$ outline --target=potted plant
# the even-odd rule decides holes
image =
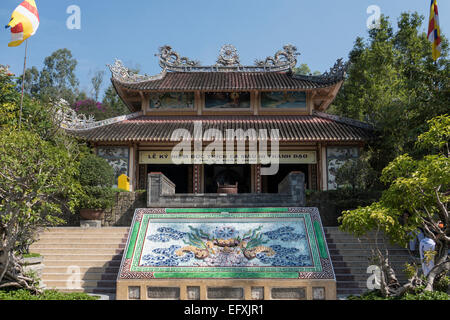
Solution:
[[[107,161],[95,155],[91,154],[82,159],[80,165],[80,183],[82,187],[83,194],[80,200],[80,215],[83,220],[102,220],[105,210],[111,208],[114,203],[114,192],[112,188],[114,180],[114,171]]]

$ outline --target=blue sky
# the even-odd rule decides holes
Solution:
[[[301,54],[298,63],[307,63],[312,70],[327,71],[339,57],[347,58],[357,36],[367,36],[366,23],[370,15],[366,9],[371,5],[379,6],[382,13],[390,17],[394,23],[403,11],[416,11],[426,17],[423,30],[427,29],[430,0],[249,0],[184,0],[131,0],[127,1],[85,0],[36,0],[41,21],[37,34],[30,39],[28,66],[36,66],[41,69],[44,58],[59,48],[69,48],[78,61],[77,74],[83,90],[91,91],[90,79],[95,71],[102,70],[106,72],[104,87],[109,85],[109,72],[106,66],[118,58],[130,67],[139,67],[142,73],[157,74],[160,70],[157,59],[154,55],[162,45],[169,44],[182,55],[199,61],[204,65],[215,64],[221,45],[230,43],[237,47],[243,65],[253,64],[254,60],[271,56],[285,44],[291,43],[296,46]],[[24,45],[17,48],[7,48],[11,33],[3,29],[0,33],[0,64],[10,65],[13,73],[22,74]],[[70,5],[78,5],[81,10],[81,30],[70,30],[65,26],[69,15],[65,12]],[[450,29],[450,0],[438,0],[441,28],[447,36]],[[22,0],[2,0],[0,7],[0,24],[7,25],[13,10]]]

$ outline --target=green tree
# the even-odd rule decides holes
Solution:
[[[124,104],[122,100],[118,95],[113,85],[110,85],[105,92],[105,94],[102,103],[105,106],[109,107],[110,112],[112,117],[114,117],[128,114],[131,112],[130,111],[126,105]]]
[[[370,189],[373,185],[374,179],[374,174],[373,170],[368,163],[367,159],[363,157],[356,159],[351,159],[345,162],[338,170],[336,176],[336,182],[339,188],[340,189],[345,188],[350,189],[351,193],[353,193],[357,190],[366,190]]]
[[[71,151],[66,145],[43,140],[39,135],[23,129],[19,131],[2,129],[0,133],[0,288],[24,288],[35,292],[39,291],[33,279],[24,275],[22,267],[16,253],[23,252],[35,238],[38,228],[51,225],[55,225],[63,222],[60,216],[64,208],[70,210],[74,210],[81,191],[80,185],[76,178],[78,174],[78,163]]]
[[[431,45],[423,31],[423,25],[424,17],[414,13],[403,13],[398,20],[396,31],[392,26],[387,17],[382,16],[380,28],[371,30],[367,40],[357,38],[353,48],[349,55],[350,65],[347,78],[330,111],[338,115],[368,122],[374,125],[379,133],[379,138],[368,148],[371,155],[371,164],[379,173],[391,161],[401,154],[409,153],[413,156],[420,156],[422,151],[416,148],[414,144],[417,136],[426,131],[426,121],[447,112],[450,100],[449,79],[448,41],[443,35],[442,56],[435,64],[432,58],[431,52]]]
[[[383,170],[381,179],[389,188],[383,192],[381,200],[367,207],[345,212],[339,220],[342,224],[341,229],[359,237],[368,234],[369,231],[376,230],[384,232],[391,242],[404,246],[414,237],[417,232],[418,228],[422,228],[427,236],[436,242],[436,250],[434,258],[435,266],[427,276],[426,290],[431,291],[437,276],[447,273],[450,269],[450,261],[448,257],[448,251],[450,243],[450,219],[448,209],[450,198],[450,161],[447,149],[436,154],[428,154],[421,159],[417,160],[406,154],[398,157]],[[382,270],[381,288],[384,295],[402,295],[408,290],[414,289],[421,282],[414,276],[406,286],[400,286],[386,256],[378,248],[374,248],[375,259]],[[416,145],[419,147],[445,149],[450,138],[450,115],[435,118],[429,122],[430,130],[420,136]]]
[[[20,96],[17,90],[15,85],[13,76],[10,72],[7,66],[0,65],[0,129],[9,123],[16,121],[16,107],[20,102]]]
[[[53,104],[49,102],[44,102],[26,95],[24,97],[22,115],[22,128],[35,133],[45,140],[50,141],[57,137],[61,137],[61,130],[57,124],[57,107]],[[20,96],[19,89],[16,84],[13,75],[6,71],[5,67],[0,66],[0,129],[13,130],[19,128],[20,108]]]
[[[106,72],[102,71],[97,71],[96,73],[95,71],[93,78],[92,76],[91,83],[93,88],[95,101],[98,101],[100,92],[101,86],[103,82],[104,74]]]
[[[300,66],[293,69],[293,72],[297,74],[304,75],[308,75],[312,74],[311,70],[307,64],[301,64]],[[313,74],[314,75],[319,75],[322,74],[318,71],[315,71]]]
[[[112,188],[115,176],[113,167],[104,159],[93,154],[90,154],[83,157],[80,163],[80,173],[79,180],[82,186],[82,189],[84,193],[81,199],[80,207],[83,209],[95,209],[97,210],[110,208],[114,202],[114,192]]]
[[[75,73],[78,62],[72,55],[71,51],[67,49],[58,49],[49,56],[44,59],[44,68],[39,72],[35,66],[25,71],[25,83],[24,87],[27,94],[33,97],[38,97],[42,100],[47,101],[56,101],[62,98],[71,103],[73,103],[81,93],[78,87],[79,83]],[[17,81],[18,85],[21,86],[22,80],[22,76]]]

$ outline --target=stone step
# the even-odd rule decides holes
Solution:
[[[117,238],[126,237],[128,234],[128,232],[114,233],[103,233],[105,234],[99,233],[74,233],[76,232],[70,233],[60,233],[52,232],[50,233],[43,233],[39,235],[39,239],[46,238],[53,238],[57,237],[64,238],[74,238],[85,237],[100,238],[104,237],[109,238]]]
[[[65,254],[46,254],[44,257],[44,264],[46,264],[48,260],[63,260],[67,261],[67,260],[79,262],[95,260],[93,261],[102,261],[107,262],[113,260],[121,260],[121,254],[75,254],[67,253]]]
[[[375,238],[365,239],[363,238],[359,239],[352,237],[354,236],[346,235],[335,235],[331,236],[326,234],[325,237],[327,241],[332,243],[343,242],[364,243],[377,243],[381,245],[384,244],[389,245],[391,244],[388,239],[382,238]]]
[[[116,292],[116,288],[108,287],[86,287],[75,289],[68,289],[65,287],[53,287],[53,289],[66,293],[78,293],[82,292],[92,294],[105,294],[112,295],[114,296]]]
[[[33,245],[41,245],[64,244],[125,244],[127,239],[126,238],[122,238],[116,237],[118,238],[100,237],[81,237],[77,238],[71,237],[63,237],[65,238],[57,237],[47,237],[40,240]]]
[[[370,274],[365,273],[367,274],[362,273],[364,274],[336,274],[336,280],[339,281],[352,281],[360,283],[366,283],[369,278],[372,275]],[[401,282],[405,282],[409,279],[404,275],[400,276],[401,275],[397,275],[397,279]]]
[[[329,251],[331,256],[338,255],[361,255],[368,256],[368,257],[372,256],[372,252],[369,250],[361,249],[355,248],[357,249],[330,249],[329,247]],[[403,249],[390,249],[389,252],[389,257],[400,256],[410,256],[408,251],[407,251]]]
[[[125,249],[126,242],[118,241],[114,243],[59,243],[61,242],[55,243],[42,243],[40,242],[31,246],[30,245],[30,250],[53,249],[97,249],[101,250],[108,249]]]
[[[330,250],[333,249],[341,250],[352,249],[357,249],[366,250],[370,251],[373,247],[374,248],[373,244],[366,243],[346,242],[339,242],[335,243],[330,241],[327,241],[328,247]],[[389,250],[393,249],[398,250],[407,250],[394,245],[388,245],[383,247],[383,249],[387,249]]]
[[[104,294],[115,294],[117,276],[130,228],[112,228],[90,229],[58,227],[59,228],[51,228],[40,234],[39,240],[30,247],[31,252],[39,253],[44,256],[44,267],[42,279],[47,288],[53,288],[65,292],[82,292]],[[76,279],[80,279],[75,288],[71,287]]]
[[[76,285],[73,282],[65,280],[48,280],[44,282],[48,289],[55,288],[65,288],[68,290],[75,290],[82,289],[88,287],[93,288],[98,287],[107,288],[111,288],[115,289],[116,285],[116,280],[83,280],[79,281]]]
[[[332,261],[336,261],[337,262],[341,261],[352,262],[370,262],[371,255],[351,254],[340,254],[338,255],[331,255],[331,257]],[[392,263],[400,262],[404,262],[404,263],[413,261],[413,259],[408,255],[393,255],[389,257],[389,261]]]
[[[45,257],[52,255],[108,255],[112,255],[122,254],[124,250],[123,249],[109,248],[83,248],[85,249],[75,248],[66,249],[62,248],[42,248],[34,250],[35,253],[39,253]]]
[[[130,231],[130,227],[112,227],[92,228],[70,227],[55,227],[53,228],[48,228],[43,230],[42,234],[51,233],[61,233],[65,234],[72,233],[82,233],[101,234],[114,233],[125,233]]]
[[[42,280],[46,283],[49,281],[66,281],[70,279],[79,279],[84,281],[93,280],[99,281],[102,280],[117,280],[117,273],[105,273],[91,272],[89,271],[84,273],[51,273],[43,272]]]
[[[39,234],[39,239],[52,238],[58,238],[56,237],[65,238],[76,238],[85,237],[100,238],[104,237],[109,238],[120,238],[125,237],[130,233],[126,232],[104,233],[82,232],[66,232],[68,233],[60,232],[45,232],[47,233],[43,233]]]
[[[344,232],[342,231],[337,228],[329,227],[324,227],[324,232],[329,235],[344,235],[351,236],[356,238],[357,236],[353,235],[355,234]],[[360,237],[385,237],[384,233],[380,232],[377,232],[371,231]]]
[[[83,274],[88,272],[93,273],[113,273],[117,275],[119,271],[119,265],[112,267],[107,266],[103,267],[87,266],[79,267],[79,271]],[[68,267],[66,266],[47,266],[46,264],[45,269],[45,274],[68,274]]]
[[[354,289],[359,289],[368,290],[366,282],[362,283],[357,282],[353,281],[338,281],[337,284],[337,289],[347,289],[345,288]]]
[[[358,275],[365,274],[369,275],[369,273],[367,273],[368,266],[364,267],[360,267],[354,266],[356,267],[351,266],[345,267],[338,267],[334,266],[335,274],[338,275],[338,274],[342,275],[351,274]]]
[[[339,288],[341,289],[337,289],[337,295],[340,296],[356,295],[360,295],[364,293],[364,292],[368,290],[365,290],[357,288]]]
[[[71,266],[86,267],[119,267],[121,262],[121,258],[113,260],[107,260],[103,259],[97,260],[56,260],[49,258],[44,257],[44,263],[45,267],[67,267]]]
[[[366,274],[367,269],[369,266],[368,264],[362,265],[364,264],[348,264],[342,265],[337,263],[333,263],[333,267],[335,268],[335,272],[335,273],[339,272],[341,274]],[[405,270],[405,265],[403,264],[396,264],[398,265],[394,265],[390,266],[394,269],[394,271],[400,275],[405,273],[404,268]],[[349,272],[345,271],[345,272],[336,271],[337,270],[342,270],[344,267],[346,271],[347,270],[349,269],[353,271]],[[360,272],[363,271],[365,272]]]

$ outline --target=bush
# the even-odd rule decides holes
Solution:
[[[97,300],[100,298],[95,296],[91,296],[85,293],[64,293],[53,290],[46,290],[41,294],[35,295],[26,290],[20,289],[22,290],[2,291],[0,289],[0,300]]]
[[[444,292],[438,291],[433,291],[431,292],[425,291],[421,288],[416,290],[416,292],[412,293],[408,293],[400,297],[386,297],[386,298],[381,295],[381,291],[377,290],[371,291],[365,293],[361,296],[350,296],[346,298],[349,300],[450,300],[450,295]]]
[[[114,204],[114,197],[115,193],[113,189],[111,188],[92,186],[83,186],[83,191],[86,193],[80,198],[81,208],[84,209],[107,209],[111,208]]]
[[[356,159],[351,159],[345,162],[342,167],[339,168],[336,174],[336,182],[340,189],[350,189],[351,191],[362,190],[366,190],[372,188],[376,177],[375,171],[370,167],[369,163],[364,157]]]
[[[381,195],[381,191],[375,190],[361,190],[339,189],[338,190],[322,191],[309,191],[306,198],[307,206],[315,207],[319,208],[324,226],[339,226],[338,219],[342,214],[343,211],[355,209],[359,207],[369,205],[375,201],[378,201]]]
[[[111,188],[114,183],[114,170],[105,159],[99,157],[93,154],[89,154],[82,159],[80,165],[80,183],[84,186],[98,186]]]
[[[93,154],[89,154],[81,160],[80,167],[80,182],[82,186],[83,193],[84,193],[80,200],[80,207],[84,209],[107,209],[114,205],[114,191],[112,188],[114,181],[114,171],[107,161]]]

